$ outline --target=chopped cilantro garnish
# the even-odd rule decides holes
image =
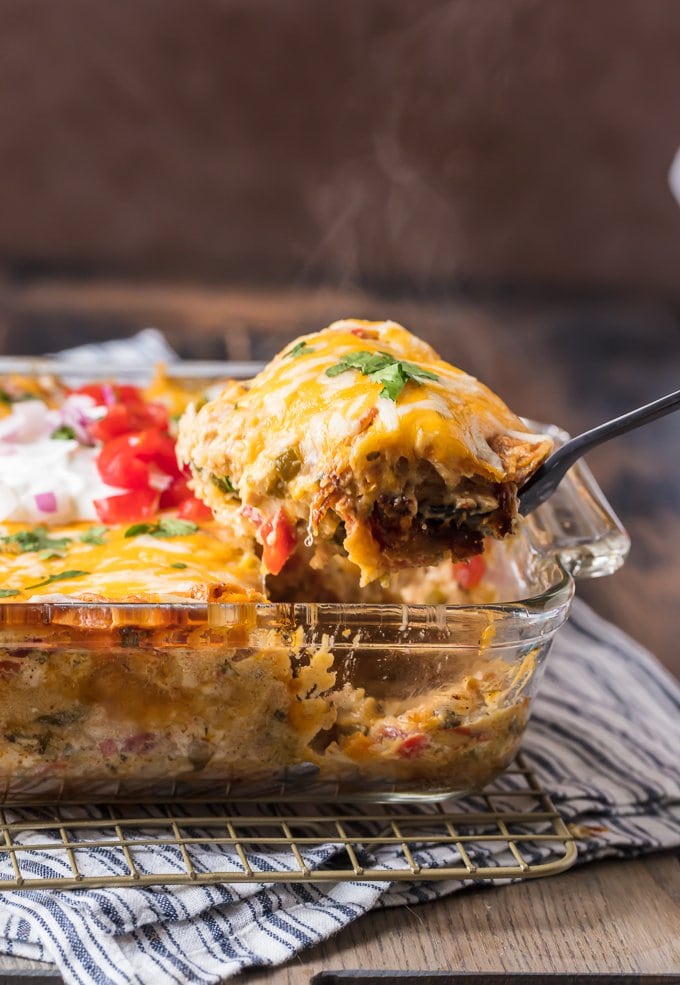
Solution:
[[[61,425],[53,431],[50,437],[53,439],[64,440],[76,440],[77,436],[75,430],[71,427],[67,425]]]
[[[157,525],[143,522],[141,523],[134,524],[125,530],[125,539],[144,534],[151,534],[156,528]]]
[[[71,537],[51,538],[45,526],[37,526],[30,530],[23,530],[11,535],[0,538],[0,544],[7,553],[19,554],[42,551],[49,551],[53,552],[62,551],[71,543]]]
[[[24,393],[16,395],[12,395],[3,389],[0,389],[0,403],[10,406],[15,403],[32,400],[39,399],[35,394],[29,393]]]
[[[213,473],[210,477],[211,482],[220,490],[225,493],[233,495],[238,495],[238,490],[233,484],[229,476],[224,475],[220,476]]]
[[[40,560],[45,560],[45,561],[58,558],[63,559],[67,554],[67,550],[47,550],[39,553]]]
[[[69,570],[63,572],[54,574],[35,584],[28,586],[26,590],[38,588],[60,581],[85,576],[91,573],[87,571],[77,570]]]
[[[291,349],[284,353],[283,358],[296,358],[314,352],[315,348],[308,345],[307,341],[300,341],[294,345]]]
[[[159,526],[159,535],[168,536],[179,536],[191,534],[195,532],[199,529],[198,524],[192,521],[174,518],[169,518],[160,521]]]
[[[196,532],[199,528],[196,523],[176,518],[164,518],[155,523],[138,523],[133,525],[126,530],[124,536],[128,538],[144,534],[148,534],[155,537],[164,538],[169,538],[177,536],[186,536]]]
[[[104,536],[108,531],[108,527],[101,525],[95,525],[91,527],[80,536],[80,541],[87,544],[96,545],[102,545],[106,543]]]
[[[21,591],[14,589],[0,589],[0,598],[4,598],[13,597],[19,595]]]
[[[330,378],[352,369],[359,371],[373,381],[383,385],[379,395],[395,401],[409,381],[422,385],[422,379],[437,380],[437,376],[433,373],[407,361],[395,359],[392,355],[382,352],[357,351],[342,357],[337,364],[328,368],[325,373]]]
[[[187,567],[186,563],[180,562],[175,562],[170,564],[170,567],[176,569],[186,569]]]

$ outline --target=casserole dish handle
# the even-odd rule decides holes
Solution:
[[[585,462],[581,459],[568,473],[552,497],[526,519],[527,532],[533,547],[541,556],[552,555],[577,579],[598,577],[612,574],[624,563],[630,547],[630,540],[620,521],[607,501]],[[540,425],[540,430],[549,433],[558,446],[569,438],[565,432],[553,426]]]

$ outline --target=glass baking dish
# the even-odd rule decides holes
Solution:
[[[573,468],[555,496],[524,522],[510,543],[494,546],[487,560],[487,588],[493,591],[493,603],[452,605],[272,603],[103,604],[68,601],[0,605],[0,802],[9,804],[133,800],[280,798],[374,800],[440,799],[482,787],[504,769],[518,751],[553,637],[568,615],[575,578],[610,574],[624,562],[629,539],[583,463]],[[185,363],[170,367],[171,374],[192,381],[246,374],[253,367]],[[55,370],[53,362],[3,359],[0,372]],[[65,379],[101,377],[89,367],[56,366]],[[116,372],[117,378],[140,379],[137,371]],[[566,437],[559,429],[548,428],[558,443]]]

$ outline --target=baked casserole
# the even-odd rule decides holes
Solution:
[[[316,538],[334,513],[333,550],[297,543],[276,574],[267,562],[261,526],[248,522],[248,506],[290,510],[306,526],[310,520],[292,505],[291,456],[277,466],[269,438],[291,433],[292,422],[274,405],[260,465],[282,483],[255,501],[255,473],[216,471],[222,482],[203,481],[176,460],[177,426],[186,437],[205,407],[250,392],[243,383],[197,384],[161,374],[144,387],[97,381],[70,388],[54,375],[5,376],[0,387],[0,549],[3,565],[0,620],[0,801],[100,800],[123,796],[312,794],[380,798],[433,796],[480,787],[506,766],[518,748],[551,637],[566,616],[573,586],[542,531],[526,521],[505,541],[485,537],[517,523],[498,500],[475,530],[482,538],[478,553],[461,561],[449,521],[446,550],[428,531],[422,557],[437,563],[409,566],[381,578],[421,534],[407,534],[382,563],[352,543],[343,551],[336,527],[353,523],[337,496],[318,520]],[[475,487],[515,486],[526,468],[540,461],[550,443],[483,395],[512,439],[499,476],[475,462]],[[346,462],[376,462],[369,453],[383,447],[382,466],[394,477],[405,441],[422,442],[410,410],[393,446],[390,433],[353,431]],[[332,338],[344,340],[335,362],[347,355],[348,334],[366,350],[371,340],[334,326],[304,343],[327,354]],[[299,410],[300,476],[312,475],[305,462],[312,425]],[[621,562],[625,546],[608,516],[605,526],[613,566]],[[405,331],[387,323],[375,345],[407,344]],[[426,468],[411,455],[405,488],[414,493]],[[437,400],[415,384],[401,391],[408,403]],[[283,352],[270,370],[312,358]],[[368,396],[360,379],[354,399],[360,419]],[[594,530],[592,501],[585,496],[589,531]],[[470,442],[483,440],[467,421]],[[427,425],[435,411],[425,405],[422,419]],[[455,472],[459,497],[467,478]]]

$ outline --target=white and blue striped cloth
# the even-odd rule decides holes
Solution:
[[[250,966],[283,963],[305,948],[333,934],[374,907],[421,903],[465,887],[462,882],[373,883],[360,882],[306,885],[253,883],[233,885],[60,891],[13,891],[0,893],[0,951],[54,963],[67,983],[82,985],[177,985],[181,983],[216,983]],[[558,632],[524,744],[525,756],[567,820],[578,826],[580,862],[611,856],[626,857],[680,844],[680,688],[652,656],[577,600],[567,625]],[[420,864],[448,866],[460,862],[454,847],[413,851]],[[156,849],[137,859],[142,871],[166,870],[170,859]],[[333,844],[305,855],[308,865],[325,863],[342,848]],[[206,869],[224,867],[220,849],[207,847],[198,862]],[[374,852],[371,866],[390,866],[394,861],[388,848]],[[48,866],[42,853],[40,875],[64,873],[63,857]],[[259,860],[263,873],[270,866],[281,867],[286,861],[273,855]],[[489,846],[486,864],[513,864]],[[0,878],[13,876],[9,860],[0,861]],[[541,860],[538,850],[527,858],[531,863]],[[79,859],[81,870],[88,873],[87,859]]]
[[[55,353],[51,358],[85,369],[97,366],[110,368],[113,373],[115,366],[143,366],[152,367],[157,364],[174,362],[178,357],[161,332],[154,328],[147,328],[130,337],[115,339],[99,343],[89,343]]]

